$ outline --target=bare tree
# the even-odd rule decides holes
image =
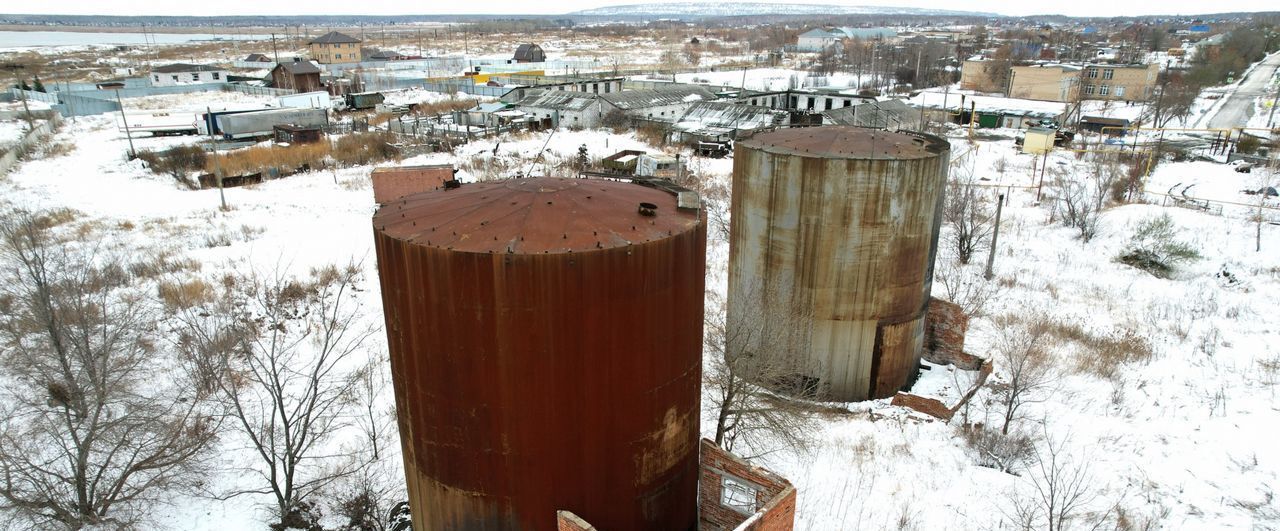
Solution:
[[[1270,191],[1275,189],[1277,185],[1276,175],[1280,160],[1273,157],[1265,168],[1261,168],[1259,173],[1257,193],[1256,211],[1249,217],[1249,221],[1253,222],[1255,226],[1255,252],[1261,252],[1262,227],[1266,220],[1265,212],[1266,204],[1270,195]]]
[[[144,517],[148,505],[173,492],[193,489],[201,482],[201,457],[216,433],[217,423],[202,415],[190,385],[165,371],[166,353],[157,347],[158,308],[143,292],[131,286],[133,280],[117,255],[75,250],[81,246],[54,241],[47,218],[21,212],[0,223],[0,261],[5,265],[0,280],[0,354],[7,377],[0,379],[0,507],[37,528],[78,529],[95,524],[130,529]]]
[[[313,504],[307,498],[341,478],[357,471],[363,464],[356,454],[332,448],[332,436],[350,423],[350,414],[359,397],[361,370],[350,367],[374,328],[362,321],[362,312],[356,297],[361,270],[354,264],[313,269],[306,279],[295,279],[282,272],[238,274],[223,279],[224,292],[212,302],[191,307],[180,313],[188,370],[204,382],[208,391],[219,399],[232,423],[238,426],[258,462],[248,468],[266,484],[262,488],[236,491],[232,495],[250,493],[273,494],[281,525],[304,521]]]
[[[1022,417],[1024,406],[1044,400],[1043,391],[1056,380],[1048,353],[1049,333],[1048,317],[1034,315],[1029,317],[1002,316],[996,319],[997,334],[993,344],[995,366],[1000,369],[1003,378],[990,385],[997,399],[1002,418],[1001,434],[1008,435],[1014,423]]]
[[[775,393],[771,387],[795,396],[816,391],[805,380],[805,353],[794,336],[802,329],[798,322],[800,315],[782,315],[775,305],[758,305],[729,320],[724,302],[718,294],[708,292],[705,344],[707,356],[703,382],[710,391],[706,404],[716,423],[714,443],[731,451],[742,442],[758,455],[785,448],[800,451],[807,449],[814,427],[811,407],[806,403]]]
[[[1030,498],[1015,498],[1013,505],[1015,523],[1022,529],[1042,529],[1050,531],[1065,531],[1075,520],[1088,516],[1087,512],[1091,503],[1097,498],[1087,460],[1076,460],[1066,450],[1067,438],[1056,440],[1046,436],[1044,444],[1036,449],[1028,478],[1033,493]],[[1105,513],[1099,518],[1092,518],[1095,530],[1107,518]]]
[[[975,253],[987,245],[994,225],[994,218],[989,199],[982,189],[975,184],[971,173],[959,173],[949,182],[942,219],[953,229],[947,236],[956,253],[956,258],[960,264],[968,264]]]

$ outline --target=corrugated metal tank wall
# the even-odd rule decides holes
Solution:
[[[827,399],[849,401],[890,396],[913,378],[923,344],[923,320],[931,286],[949,158],[949,143],[932,135],[896,133],[844,126],[786,129],[760,134],[738,143],[735,149],[730,247],[728,313],[731,324],[759,316],[794,316],[795,326],[785,336],[790,344],[770,350],[802,352],[795,371]],[[742,355],[731,348],[728,356]]]
[[[639,185],[604,181],[542,178],[466,185],[411,195],[380,208],[373,220],[398,415],[414,528],[420,531],[555,530],[557,510],[569,510],[605,530],[693,531],[697,522],[698,441],[705,256],[705,223],[699,210],[678,209],[673,194]],[[641,201],[656,207],[656,216],[639,213]]]

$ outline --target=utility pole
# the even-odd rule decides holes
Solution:
[[[215,178],[219,191],[221,206],[221,210],[228,211],[223,184],[223,179],[218,152],[218,146],[215,131],[216,118],[212,116],[211,107],[206,107],[206,117],[208,121],[208,130],[212,145],[212,155],[215,167]]]
[[[1277,87],[1277,91],[1275,97],[1274,95],[1269,115],[1267,124],[1267,128],[1270,129],[1272,125],[1275,114],[1277,103],[1280,102],[1280,87]],[[1280,74],[1277,74],[1277,78],[1280,78]]]
[[[271,33],[271,38],[273,49],[274,60],[278,64],[280,63],[279,58],[278,50],[276,40],[275,33]]]
[[[920,86],[920,67],[922,58],[923,46],[922,44],[918,49],[916,65],[915,66],[915,73],[913,79],[913,88]]]
[[[974,132],[975,124],[977,120],[976,109],[976,101],[971,101],[971,109],[969,133],[969,142],[973,144],[974,138]]]
[[[1041,194],[1044,178],[1045,168],[1047,165],[1047,157],[1049,150],[1045,150],[1042,161],[1039,181],[1037,187],[1037,195],[1036,199],[1037,203],[1041,200]]]
[[[993,268],[995,257],[1003,205],[1005,196],[1004,194],[999,194],[998,199],[996,216],[988,258],[984,274],[984,278],[989,281],[994,277]]]
[[[129,145],[130,153],[130,160],[134,159],[137,155],[132,142],[131,133],[128,123],[126,113],[125,115],[124,107],[121,101],[119,89],[115,90],[118,105],[120,109],[122,119]]]

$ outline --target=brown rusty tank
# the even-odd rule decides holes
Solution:
[[[759,374],[828,399],[850,401],[890,396],[914,378],[924,340],[924,316],[929,297],[949,160],[949,143],[932,135],[891,132],[844,126],[785,129],[761,134],[740,142],[735,149],[730,246],[728,316],[732,326],[779,330],[760,335],[776,344],[729,344],[728,357],[748,356]]]
[[[629,183],[576,179],[536,178],[465,185],[407,196],[377,210],[373,221],[399,422],[414,528],[420,531],[535,531],[556,529],[556,510],[567,510],[606,530],[693,530],[697,522],[698,441],[705,256],[705,222],[685,195]]]

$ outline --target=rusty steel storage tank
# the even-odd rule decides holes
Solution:
[[[619,182],[577,179],[535,178],[476,184],[419,193],[396,200],[376,211],[373,222],[398,416],[414,529],[421,531],[554,531],[557,510],[569,510],[602,529],[682,531],[696,529],[700,390],[706,226],[695,193]]]
[[[925,312],[931,286],[949,159],[949,143],[937,136],[842,126],[785,129],[759,134],[738,143],[735,149],[731,214],[728,315],[731,326],[764,330],[759,336],[773,344],[730,342],[727,357],[737,361],[744,355],[768,380],[784,382],[794,390],[833,400],[850,401],[890,396],[912,379],[922,350]]]

